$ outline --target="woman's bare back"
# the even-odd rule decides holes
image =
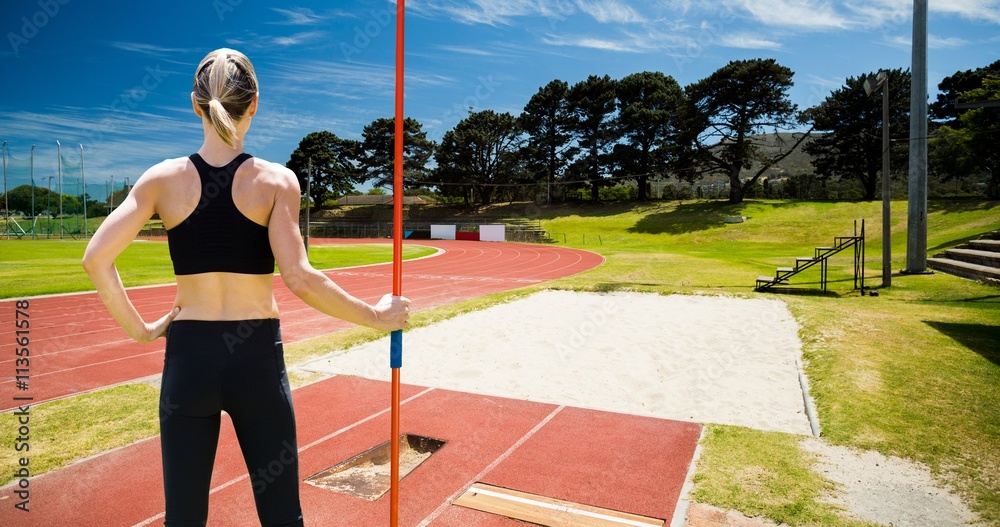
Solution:
[[[259,275],[219,272],[177,276],[178,289],[175,304],[182,309],[177,319],[204,320],[238,320],[276,318],[279,312],[273,295],[273,275]],[[202,199],[201,183],[196,167],[187,157],[164,161],[158,166],[161,170],[154,176],[157,184],[156,211],[168,230],[180,224],[195,211]],[[232,185],[233,200],[239,212],[258,225],[267,226],[273,209],[276,191],[272,163],[252,158],[242,164],[236,171]],[[205,159],[212,166],[225,166],[231,159]]]

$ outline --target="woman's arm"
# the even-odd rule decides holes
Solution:
[[[174,307],[169,313],[153,323],[146,323],[129,300],[114,262],[119,255],[133,240],[145,223],[154,214],[155,194],[155,184],[150,183],[151,176],[147,178],[140,178],[122,204],[111,213],[96,232],[87,246],[83,260],[83,266],[97,290],[109,312],[130,337],[140,342],[149,342],[163,335],[168,325],[179,314],[179,307]]]
[[[270,243],[285,285],[296,295],[315,309],[342,320],[383,330],[401,330],[408,324],[409,300],[403,297],[384,296],[374,307],[346,292],[328,277],[313,268],[309,262],[299,230],[300,188],[294,173],[282,167],[277,167],[279,181],[274,205],[269,222]]]

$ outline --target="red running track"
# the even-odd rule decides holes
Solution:
[[[659,519],[670,525],[702,428],[697,424],[405,385],[401,387],[401,432],[442,439],[448,443],[400,482],[400,525],[404,527],[528,527],[527,523],[454,505],[454,499],[476,482]],[[14,509],[14,484],[0,489],[0,525],[96,527],[141,527],[163,524],[164,506],[159,439],[153,437],[30,479],[30,513]],[[389,439],[389,383],[339,375],[292,391],[297,423],[300,481]],[[228,415],[224,418],[213,473],[208,526],[241,527],[259,525],[253,506],[252,486]],[[372,502],[303,483],[299,487],[306,526],[385,527],[389,513],[389,495]]]
[[[33,404],[158,374],[162,370],[164,339],[143,345],[131,340],[109,315],[95,292],[30,298],[27,312],[30,323],[30,370],[18,372],[17,356],[11,351],[0,356],[0,411],[10,410],[24,403],[13,398],[28,397]],[[415,312],[489,294],[523,287],[589,270],[603,263],[603,257],[595,253],[555,246],[460,241],[422,240],[406,243],[435,247],[442,251],[436,256],[403,262],[403,294],[412,299]],[[282,335],[286,343],[306,339],[348,328],[350,324],[327,316],[311,308],[292,294],[276,275],[274,291],[281,315]],[[391,289],[391,263],[325,272],[350,294],[373,303]],[[174,301],[176,285],[130,288],[129,296],[141,314],[149,320],[168,312]],[[17,300],[0,301],[0,334],[6,348],[16,338]],[[356,244],[358,240],[313,240],[313,244]],[[27,373],[27,391],[19,386],[15,375]],[[383,240],[366,240],[365,243],[387,243]]]

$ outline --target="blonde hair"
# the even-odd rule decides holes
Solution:
[[[193,88],[195,100],[214,127],[219,136],[230,146],[235,146],[236,134],[236,123],[243,118],[254,96],[258,91],[257,78],[252,64],[244,54],[232,49],[224,48],[211,52],[203,58],[196,71]]]

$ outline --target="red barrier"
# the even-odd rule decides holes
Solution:
[[[456,232],[456,240],[475,241],[480,241],[480,236],[479,232]]]

